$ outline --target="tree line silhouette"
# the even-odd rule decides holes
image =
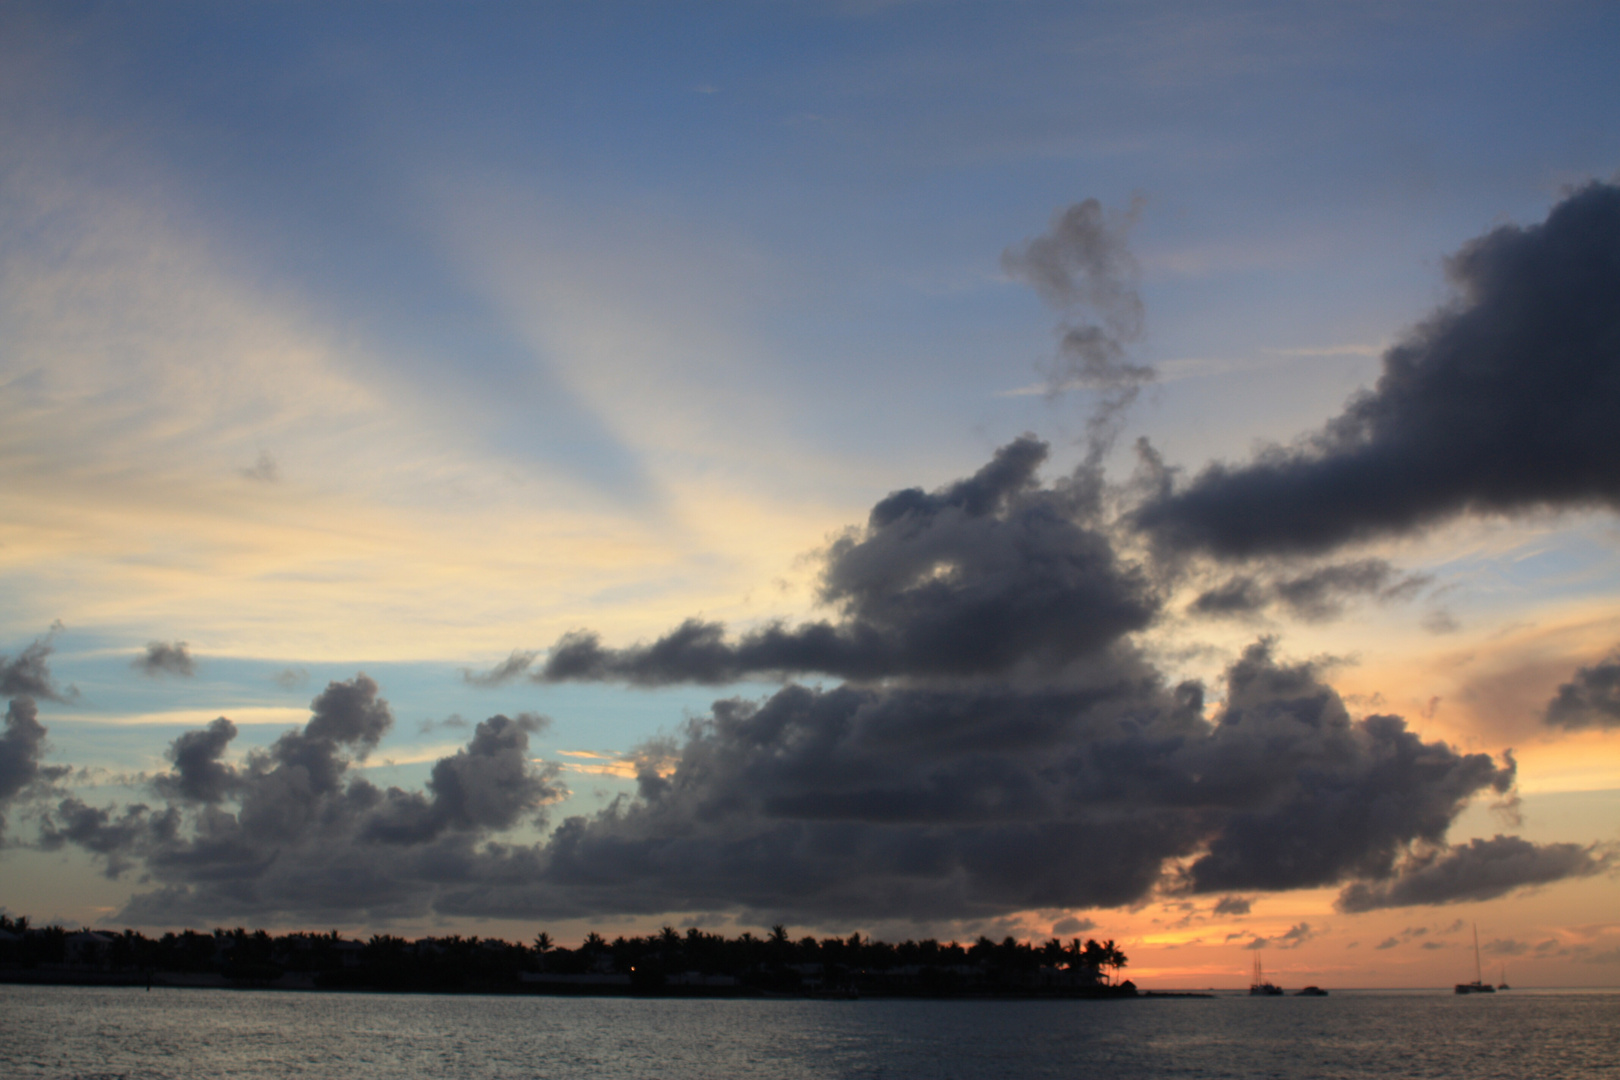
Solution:
[[[1128,959],[1112,940],[995,941],[983,936],[971,943],[908,940],[895,944],[853,933],[846,937],[794,937],[780,924],[763,937],[745,931],[732,939],[694,927],[682,932],[668,925],[655,934],[607,939],[592,931],[576,948],[563,947],[543,930],[528,943],[455,935],[410,940],[380,933],[363,942],[343,938],[337,931],[272,934],[243,928],[169,932],[153,939],[133,930],[113,932],[30,926],[26,917],[0,917],[0,977],[15,981],[169,982],[220,985],[449,992],[636,993],[725,996],[754,994],[950,996],[955,995],[1064,996],[1115,996],[1135,994],[1134,985],[1118,978]]]

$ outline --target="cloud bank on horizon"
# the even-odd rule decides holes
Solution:
[[[237,727],[225,716],[177,738],[150,790],[164,805],[93,806],[58,787],[63,774],[44,766],[33,696],[56,697],[45,638],[0,667],[12,705],[0,745],[0,810],[22,806],[39,821],[35,845],[86,850],[114,877],[136,871],[153,883],[121,915],[147,925],[187,918],[394,919],[426,914],[542,917],[727,909],[769,920],[971,919],[1035,909],[1123,906],[1154,896],[1210,896],[1338,886],[1342,911],[1478,900],[1610,869],[1614,855],[1601,845],[1539,844],[1511,836],[1451,846],[1446,833],[1472,798],[1512,796],[1516,763],[1422,739],[1397,715],[1353,716],[1319,664],[1283,660],[1270,640],[1255,642],[1226,670],[1217,708],[1206,685],[1172,679],[1137,638],[1160,622],[1194,562],[1210,559],[1233,575],[1192,604],[1203,615],[1242,613],[1274,603],[1304,619],[1325,619],[1357,595],[1396,599],[1423,585],[1382,559],[1324,560],[1374,536],[1409,534],[1457,516],[1615,505],[1616,436],[1608,418],[1620,394],[1620,187],[1595,182],[1568,195],[1539,226],[1498,228],[1464,248],[1449,265],[1460,296],[1385,354],[1382,379],[1319,432],[1239,466],[1213,465],[1183,483],[1144,447],[1144,474],[1123,489],[1107,483],[1096,455],[1049,483],[1039,477],[1048,447],[1031,435],[1006,444],[974,475],[938,489],[896,491],[823,552],[820,597],[834,617],[740,632],[695,616],[650,643],[615,647],[583,629],[468,680],[722,685],[760,676],[790,680],[762,702],[731,698],[635,754],[636,793],[594,814],[570,816],[533,844],[506,837],[564,796],[557,768],[530,761],[527,741],[542,719],[497,715],[479,724],[464,748],[435,762],[425,792],[378,787],[353,771],[393,726],[392,712],[369,677],[334,682],[312,701],[310,720],[236,766],[225,761]],[[1008,267],[1062,304],[1099,312],[1075,372],[1108,390],[1101,413],[1125,405],[1143,376],[1123,356],[1137,322],[1116,233],[1092,202],[1058,213],[1050,233],[1008,256]],[[1580,670],[1547,708],[1548,727],[1613,726],[1613,662]],[[136,669],[188,676],[195,663],[184,643],[153,642]],[[826,690],[790,681],[819,674],[844,681]]]

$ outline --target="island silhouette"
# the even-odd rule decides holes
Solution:
[[[120,931],[31,926],[27,917],[0,916],[0,981],[10,982],[382,991],[686,996],[1135,997],[1135,984],[1118,977],[1129,961],[1113,941],[1052,938],[1038,943],[1008,936],[998,942],[982,935],[971,943],[908,940],[895,944],[853,933],[845,937],[793,936],[780,924],[761,937],[746,931],[733,938],[691,927],[682,932],[669,925],[653,935],[606,938],[592,931],[575,948],[561,946],[542,930],[528,943],[456,935],[410,939],[378,933],[363,941],[345,938],[337,931],[273,934],[244,928],[171,932],[152,938],[130,928]]]

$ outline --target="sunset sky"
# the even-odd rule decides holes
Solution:
[[[1245,986],[1255,949],[1285,986],[1441,986],[1472,977],[1476,924],[1489,976],[1539,986],[1620,985],[1620,9],[1604,2],[1279,5],[849,2],[817,4],[9,4],[0,10],[0,600],[0,911],[76,926],[307,928],[574,939],[674,925],[905,937],[1114,937],[1143,987]]]

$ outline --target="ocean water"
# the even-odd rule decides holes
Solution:
[[[392,995],[210,990],[0,986],[0,1078],[98,1080],[343,1078],[522,1078],[934,1078],[1341,1077],[1574,1080],[1620,1077],[1620,991],[1513,991],[1488,997],[1459,997],[1448,992],[1338,992],[1327,998],[1150,999],[1113,1001],[701,1000]]]

